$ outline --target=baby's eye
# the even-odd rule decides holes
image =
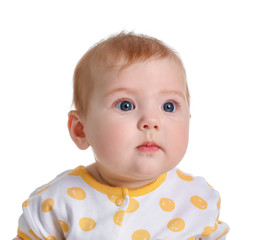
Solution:
[[[115,107],[123,111],[129,111],[134,109],[135,108],[133,104],[133,103],[130,102],[130,101],[124,100],[126,101],[121,101],[116,104]]]
[[[174,103],[170,102],[166,102],[163,106],[163,110],[167,112],[174,112],[176,109],[176,107]]]

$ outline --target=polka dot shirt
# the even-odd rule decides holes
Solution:
[[[36,240],[40,239],[53,240],[67,239],[72,240],[101,240],[105,239],[116,240],[150,240],[172,239],[181,240],[224,240],[229,230],[228,224],[219,221],[220,201],[220,196],[203,178],[184,173],[176,168],[161,176],[152,183],[137,189],[130,189],[123,187],[113,187],[102,184],[95,180],[82,165],[75,169],[61,174],[48,184],[34,191],[28,200],[23,203],[23,213],[19,220],[18,235],[25,240]]]

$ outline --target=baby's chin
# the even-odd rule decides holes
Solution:
[[[158,177],[168,171],[165,170],[167,169],[161,168],[155,164],[142,164],[144,165],[138,164],[137,167],[136,165],[132,171],[133,175],[135,179],[143,180],[147,180],[154,179],[158,178]]]
[[[142,176],[151,177],[157,177],[171,170],[176,167],[181,160],[181,156],[175,156],[169,157],[165,154],[163,153],[158,156],[152,158],[147,155],[138,160],[141,160],[137,162],[136,162],[134,171],[137,173],[141,174]]]

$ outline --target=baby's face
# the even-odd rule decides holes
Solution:
[[[109,71],[94,83],[94,89],[86,117],[83,121],[85,135],[94,152],[97,165],[103,175],[110,175],[107,177],[120,181],[135,181],[153,179],[173,168],[178,164],[185,154],[188,142],[189,123],[190,115],[186,95],[186,85],[182,69],[173,60],[164,59],[160,60],[151,60],[134,64],[119,72],[119,68],[115,68]]]

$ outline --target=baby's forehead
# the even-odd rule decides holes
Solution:
[[[149,63],[155,63],[151,70],[160,71],[160,74],[164,73],[162,68],[160,68],[160,65],[164,65],[169,67],[172,73],[173,72],[177,72],[181,74],[185,82],[186,80],[186,75],[184,67],[181,62],[179,62],[171,58],[165,57],[167,58],[150,58],[143,61],[140,61],[130,62],[122,60],[111,64],[104,67],[101,76],[102,74],[102,79],[111,75],[116,75],[116,76],[128,74],[133,71],[137,68],[137,71],[140,72],[148,71],[151,69],[146,68],[146,65],[147,67]]]
[[[107,67],[102,73],[94,85],[96,84],[95,89],[97,91],[103,92],[114,88],[127,88],[140,89],[141,91],[148,90],[144,87],[157,86],[157,91],[161,85],[164,89],[164,81],[167,86],[173,87],[175,83],[180,89],[185,88],[186,82],[184,69],[178,63],[173,60],[165,58],[166,59],[149,59],[145,61],[138,61],[131,64],[117,63]],[[157,81],[161,84],[156,85]],[[151,86],[150,82],[154,83]]]

